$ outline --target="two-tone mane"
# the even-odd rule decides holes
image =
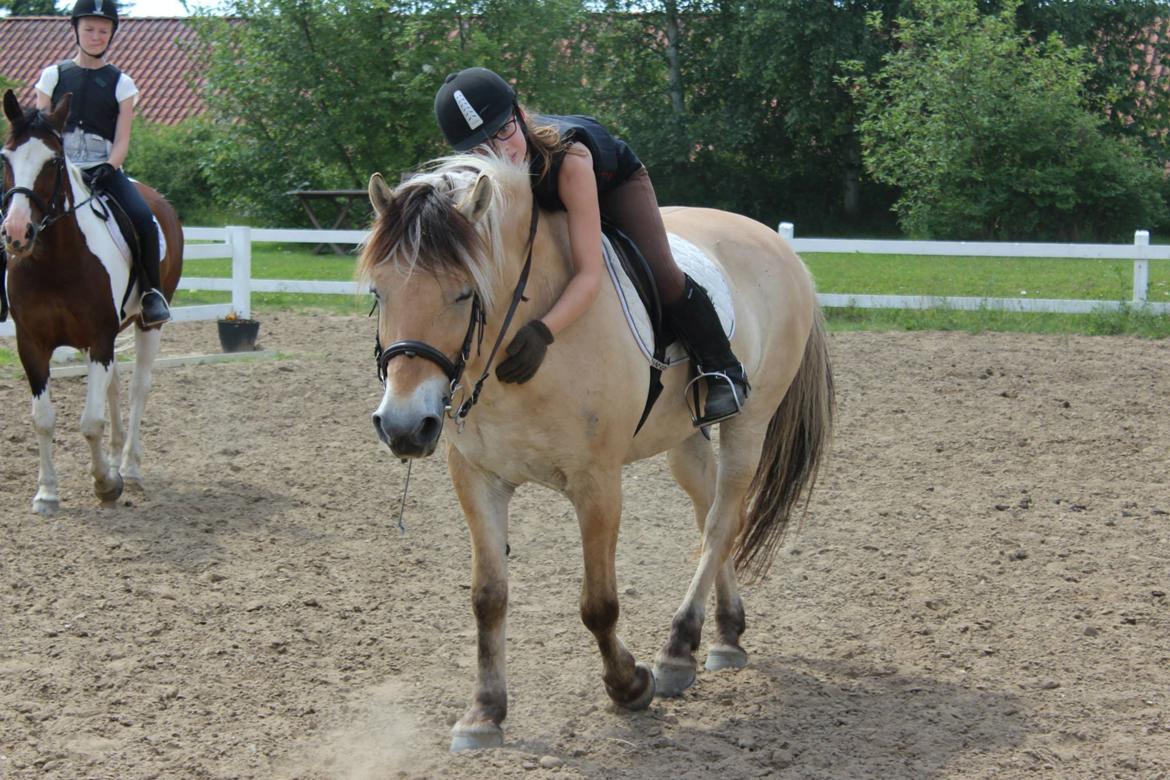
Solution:
[[[393,205],[379,215],[363,248],[358,262],[357,275],[364,282],[370,281],[376,268],[387,261],[398,264],[409,271],[419,270],[442,275],[458,275],[468,278],[486,307],[492,307],[494,289],[505,260],[503,226],[518,193],[529,188],[528,170],[493,155],[454,155],[436,159],[419,172],[411,175],[393,191]],[[481,176],[486,177],[492,189],[491,202],[486,213],[473,224],[464,214],[461,207]]]

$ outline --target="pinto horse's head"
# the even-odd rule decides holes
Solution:
[[[368,283],[378,302],[378,370],[386,389],[372,420],[379,437],[397,457],[424,457],[435,451],[447,412],[460,401],[474,377],[465,376],[478,358],[484,320],[500,297],[497,288],[508,274],[505,261],[522,253],[525,224],[520,226],[520,250],[512,246],[516,223],[509,210],[515,193],[530,193],[526,171],[493,158],[464,155],[441,159],[427,172],[412,177],[392,191],[379,173],[372,176],[368,190],[377,218],[359,261],[359,277]]]
[[[66,175],[64,154],[61,136],[69,113],[71,97],[68,93],[49,114],[33,109],[23,110],[12,90],[6,90],[3,100],[4,112],[11,126],[0,154],[3,158],[3,185],[0,208],[3,214],[0,236],[9,255],[17,257],[29,254],[35,246],[37,236],[63,193],[63,182]]]

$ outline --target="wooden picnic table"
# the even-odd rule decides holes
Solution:
[[[362,202],[368,203],[368,191],[364,189],[340,189],[322,190],[301,189],[289,191],[285,194],[296,198],[305,211],[314,227],[318,229],[336,229],[361,228],[353,225],[350,219],[350,213],[355,203]],[[316,254],[324,254],[327,246],[331,247],[334,253],[347,256],[348,251],[334,243],[320,243],[312,250]],[[326,215],[319,216],[318,212],[326,203],[331,204],[335,210],[335,215],[329,228],[322,224],[322,219],[328,219]]]

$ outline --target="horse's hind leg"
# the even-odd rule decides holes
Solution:
[[[117,468],[107,453],[103,439],[106,422],[106,404],[109,387],[113,373],[111,349],[111,363],[105,365],[91,356],[89,364],[86,401],[81,420],[81,431],[91,449],[91,473],[93,477],[95,494],[103,504],[110,504],[119,498],[123,489],[122,479]]]
[[[706,667],[716,669],[743,666],[748,658],[738,643],[745,626],[742,605],[728,557],[744,520],[744,498],[756,465],[750,454],[758,458],[762,437],[752,434],[740,435],[733,444],[729,439],[730,424],[721,426],[721,446],[718,476],[713,485],[710,475],[713,457],[709,449],[694,436],[671,454],[671,464],[676,477],[694,500],[703,538],[699,564],[683,602],[673,618],[670,634],[654,663],[660,696],[678,696],[694,682],[696,665],[694,654],[699,645],[705,616],[705,605],[712,586],[718,591],[716,616],[718,640],[711,648]],[[741,422],[738,428],[742,432],[746,427]]]
[[[142,457],[141,426],[148,394],[152,385],[152,371],[154,362],[159,351],[161,340],[161,330],[157,328],[149,330],[135,328],[135,367],[130,384],[130,398],[129,419],[124,448],[121,454],[121,472],[125,481],[141,489],[141,463]]]
[[[594,635],[601,653],[604,667],[603,678],[608,695],[618,705],[631,710],[639,710],[648,706],[655,694],[655,680],[649,666],[635,661],[633,656],[617,636],[615,629],[619,614],[615,565],[615,557],[621,510],[620,470],[612,474],[590,473],[589,485],[568,492],[577,512],[584,553],[584,573],[580,601],[580,611],[583,623]]]
[[[731,561],[725,561],[718,571],[715,581],[716,607],[716,641],[709,646],[705,668],[712,671],[725,668],[740,668],[747,663],[747,654],[739,645],[739,638],[746,628],[744,611]],[[692,499],[697,527],[702,535],[715,495],[716,466],[712,444],[703,436],[697,433],[667,454],[674,477]],[[675,686],[688,687],[694,675],[694,663],[692,654],[686,659],[686,663],[675,667]],[[699,637],[696,633],[692,638],[691,654],[697,647]],[[670,678],[670,672],[663,668],[664,677]]]
[[[507,506],[513,492],[512,486],[470,464],[453,446],[448,450],[448,468],[470,530],[473,548],[472,569],[472,601],[477,627],[477,675],[471,707],[452,729],[451,752],[502,745],[503,737],[501,725],[507,713],[507,692],[505,666],[505,633],[508,592],[506,547],[507,531]]]

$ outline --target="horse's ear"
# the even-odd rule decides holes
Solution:
[[[10,123],[14,123],[23,116],[19,103],[13,90],[9,89],[5,91],[3,100],[4,112]]]
[[[50,122],[59,134],[63,132],[68,118],[71,104],[72,96],[72,92],[67,92],[56,105],[53,106],[51,111],[48,116]]]
[[[480,174],[471,193],[459,204],[458,209],[468,220],[474,223],[485,213],[491,202],[493,193],[490,178],[485,174]]]
[[[370,178],[368,186],[368,193],[370,201],[377,215],[381,216],[394,207],[394,194],[380,172],[375,172]]]

